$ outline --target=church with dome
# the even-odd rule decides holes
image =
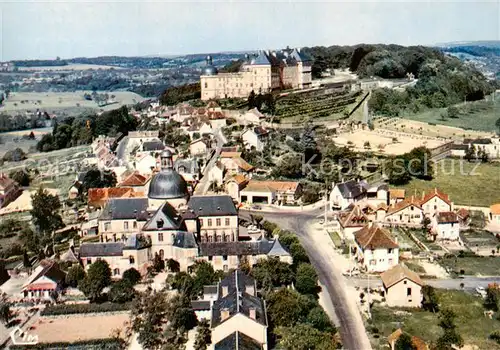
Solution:
[[[293,49],[287,48],[286,49],[275,51],[260,51],[256,54],[246,55],[245,59],[238,72],[219,72],[213,64],[212,57],[207,55],[206,61],[206,65],[202,67],[200,79],[201,89],[201,99],[205,100],[229,98],[247,98],[252,91],[257,94],[260,93],[267,93],[275,90],[292,89],[303,89],[310,88],[312,83],[312,77],[311,72],[312,60],[307,56],[298,48]]]
[[[239,228],[238,211],[230,195],[190,196],[186,180],[174,169],[172,153],[166,149],[161,155],[161,170],[155,174],[150,182],[147,198],[122,198],[109,200],[98,219],[100,243],[87,243],[81,244],[86,255],[81,257],[83,266],[88,266],[96,259],[104,259],[109,263],[114,275],[118,277],[126,270],[127,266],[139,269],[150,265],[155,255],[164,260],[173,259],[179,262],[181,270],[188,271],[195,262],[202,260],[211,263],[215,269],[227,271],[238,267],[242,258],[246,257],[251,264],[255,264],[259,259],[274,256],[291,263],[291,255],[281,247],[278,240],[267,240],[263,236],[253,241],[248,235],[241,237]],[[136,247],[129,244],[131,237],[142,245]]]

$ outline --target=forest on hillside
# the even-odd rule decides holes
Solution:
[[[314,76],[319,77],[326,69],[348,68],[353,72],[357,73],[360,78],[375,77],[390,79],[406,78],[408,73],[412,73],[418,80],[414,87],[409,87],[404,91],[385,89],[378,89],[374,91],[370,100],[370,106],[372,111],[377,114],[396,116],[405,111],[415,113],[432,108],[441,108],[462,102],[480,100],[492,92],[498,85],[498,81],[489,81],[473,65],[465,63],[457,58],[449,56],[435,48],[419,46],[379,45],[367,45],[363,44],[355,46],[340,46],[304,48],[304,51],[314,58],[312,70]]]

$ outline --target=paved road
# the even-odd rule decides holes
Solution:
[[[208,190],[210,183],[209,178],[208,180],[208,175],[210,171],[215,165],[218,159],[221,152],[222,147],[227,141],[220,131],[220,129],[216,129],[214,132],[214,136],[216,140],[216,147],[215,152],[204,169],[203,176],[200,181],[196,186],[195,191],[194,191],[196,195],[200,195],[205,194]]]
[[[465,276],[464,278],[450,279],[424,279],[423,282],[436,288],[462,290],[474,292],[476,287],[480,286],[486,288],[490,284],[495,283],[500,284],[500,276],[486,277]],[[365,289],[369,284],[371,288],[381,287],[382,285],[380,278],[376,276],[369,278],[363,277],[357,277],[349,278],[349,281],[354,285]],[[460,287],[463,282],[464,288]]]
[[[348,289],[345,278],[341,275],[341,271],[336,267],[335,260],[336,253],[333,246],[329,238],[325,239],[321,236],[327,233],[314,232],[308,225],[323,211],[319,208],[313,211],[296,213],[252,211],[257,213],[265,218],[278,224],[281,228],[292,230],[297,233],[303,246],[307,252],[310,259],[318,274],[319,279],[321,283],[325,288],[324,293],[331,300],[334,310],[327,308],[325,310],[329,315],[332,320],[337,320],[340,324],[339,330],[342,338],[344,348],[352,350],[366,350],[371,349],[371,345],[367,336],[361,316],[353,298],[346,294]],[[241,209],[240,212],[240,217],[249,217],[250,211]]]

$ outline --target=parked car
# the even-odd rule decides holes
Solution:
[[[347,270],[343,273],[344,276],[353,277],[351,276],[356,276],[360,274],[360,272],[359,268],[355,267],[352,268]]]
[[[486,298],[487,293],[486,292],[485,288],[481,286],[476,287],[475,289],[478,294],[479,295],[484,298]]]
[[[252,209],[257,210],[259,210],[263,208],[259,205],[254,205],[253,204]]]

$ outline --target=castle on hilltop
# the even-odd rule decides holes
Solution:
[[[243,63],[239,71],[234,73],[219,73],[216,67],[212,65],[212,60],[211,56],[207,56],[205,68],[203,67],[200,79],[201,87],[201,99],[204,100],[239,97],[240,98],[246,98],[253,90],[256,94],[261,93],[266,93],[274,90],[293,89],[302,89],[311,87],[311,68],[312,60],[305,55],[299,48],[293,49],[288,48],[280,51],[260,51],[256,54],[246,55]]]

